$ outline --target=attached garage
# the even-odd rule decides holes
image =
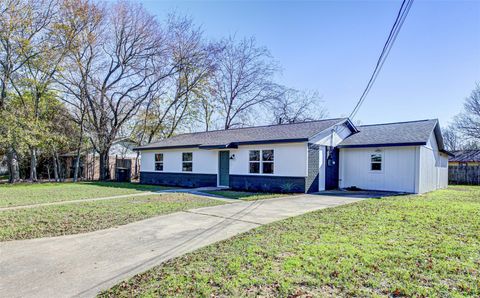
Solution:
[[[363,189],[393,191],[412,193],[423,193],[448,186],[448,154],[443,147],[443,140],[437,119],[420,121],[361,126],[357,127],[359,132],[348,137],[339,144],[340,152],[340,164],[339,183],[341,188],[349,188],[354,187]]]

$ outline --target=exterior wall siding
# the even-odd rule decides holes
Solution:
[[[416,147],[381,147],[379,148],[346,148],[340,150],[340,187],[345,188],[355,186],[362,189],[392,191],[416,193],[417,167],[418,160],[417,158]],[[382,171],[378,172],[374,171],[370,171],[370,155],[377,152],[378,149],[383,155]]]
[[[305,186],[306,192],[310,193],[319,191],[319,174],[320,166],[319,168],[320,162],[320,146],[315,144],[308,144],[308,174],[305,180]]]
[[[186,148],[182,149],[155,150],[147,151],[141,151],[141,172],[155,172],[155,164],[154,159],[155,153],[164,153],[164,173],[184,173],[188,174],[192,173],[205,174],[217,174],[218,168],[218,151],[212,150],[204,150],[193,148]],[[192,172],[182,172],[182,152],[192,152],[193,163]]]
[[[181,173],[150,172],[140,172],[140,184],[149,184],[170,186],[191,187],[215,187],[217,184],[217,174],[203,174]]]
[[[283,192],[287,193],[294,192],[305,192],[305,177],[283,177],[277,176],[255,175],[230,175],[230,188],[236,190],[254,191],[263,192]]]
[[[305,178],[307,175],[307,143],[269,144],[255,145],[245,145],[241,146],[237,149],[230,149],[230,156],[235,155],[234,159],[230,160],[230,175],[251,175],[260,176],[257,174],[249,174],[249,150],[263,150],[274,149],[274,173],[265,176],[294,177],[301,177]]]
[[[439,152],[436,140],[433,132],[426,146],[420,146],[420,159],[419,178],[419,193],[429,192],[437,189],[446,188],[448,185],[448,157],[446,154]]]

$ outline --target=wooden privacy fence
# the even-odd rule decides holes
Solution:
[[[449,184],[461,184],[476,185],[480,185],[480,166],[449,166]]]

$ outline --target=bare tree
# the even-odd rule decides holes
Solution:
[[[459,132],[460,132],[466,137],[473,141],[477,142],[480,141],[480,83],[477,83],[476,87],[465,101],[464,106],[464,111],[460,114],[456,116],[455,121],[455,125]]]
[[[281,92],[279,86],[273,82],[273,76],[279,70],[267,49],[256,45],[255,39],[251,38],[247,38],[237,41],[233,36],[222,41],[222,45],[223,50],[218,53],[216,57],[217,69],[214,76],[214,83],[212,96],[220,103],[222,116],[224,120],[224,129],[227,129],[245,124],[254,108],[264,105],[277,98]]]
[[[69,70],[70,74],[66,75],[67,80],[62,84],[72,95],[72,102],[80,111],[80,103],[84,102],[86,114],[85,128],[91,143],[99,155],[100,179],[105,180],[110,179],[109,164],[109,149],[123,126],[137,113],[141,106],[147,102],[162,80],[171,75],[173,70],[165,64],[167,50],[165,36],[155,18],[149,14],[139,5],[120,2],[102,11],[90,9],[99,13],[91,20],[86,33],[87,37],[82,41],[84,44],[72,59],[83,66]]]
[[[135,133],[139,144],[149,143],[156,139],[172,136],[182,124],[194,121],[198,110],[198,105],[205,97],[205,90],[214,69],[214,55],[218,49],[216,45],[206,42],[203,38],[201,29],[195,26],[191,19],[179,17],[174,15],[169,17],[168,26],[168,47],[171,67],[174,71],[159,89],[152,93],[152,98],[148,103],[138,120]]]
[[[321,119],[325,118],[328,114],[322,103],[318,92],[314,91],[301,91],[293,89],[286,89],[280,97],[273,101],[269,111],[271,111],[275,123],[281,124],[284,123],[295,123]]]
[[[443,134],[443,138],[444,144],[446,149],[451,151],[460,150],[462,149],[462,139],[455,127],[451,126],[450,126],[448,127],[447,127],[442,130]]]

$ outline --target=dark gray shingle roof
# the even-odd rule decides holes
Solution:
[[[450,152],[455,156],[449,158],[449,161],[456,162],[480,162],[480,150],[457,150]]]
[[[359,132],[350,136],[342,141],[339,145],[339,147],[361,147],[385,145],[408,145],[406,144],[417,145],[426,144],[431,134],[437,126],[439,120],[434,119],[430,120],[423,120],[407,122],[402,122],[381,124],[357,126]],[[443,149],[443,144],[438,145]]]
[[[191,133],[183,134],[166,139],[140,147],[136,148],[138,150],[144,150],[161,148],[184,147],[200,146],[201,147],[224,147],[237,144],[242,144],[281,141],[305,141],[309,138],[337,124],[347,121],[346,117],[306,122],[300,123],[262,126],[225,130],[220,130],[205,132]]]

